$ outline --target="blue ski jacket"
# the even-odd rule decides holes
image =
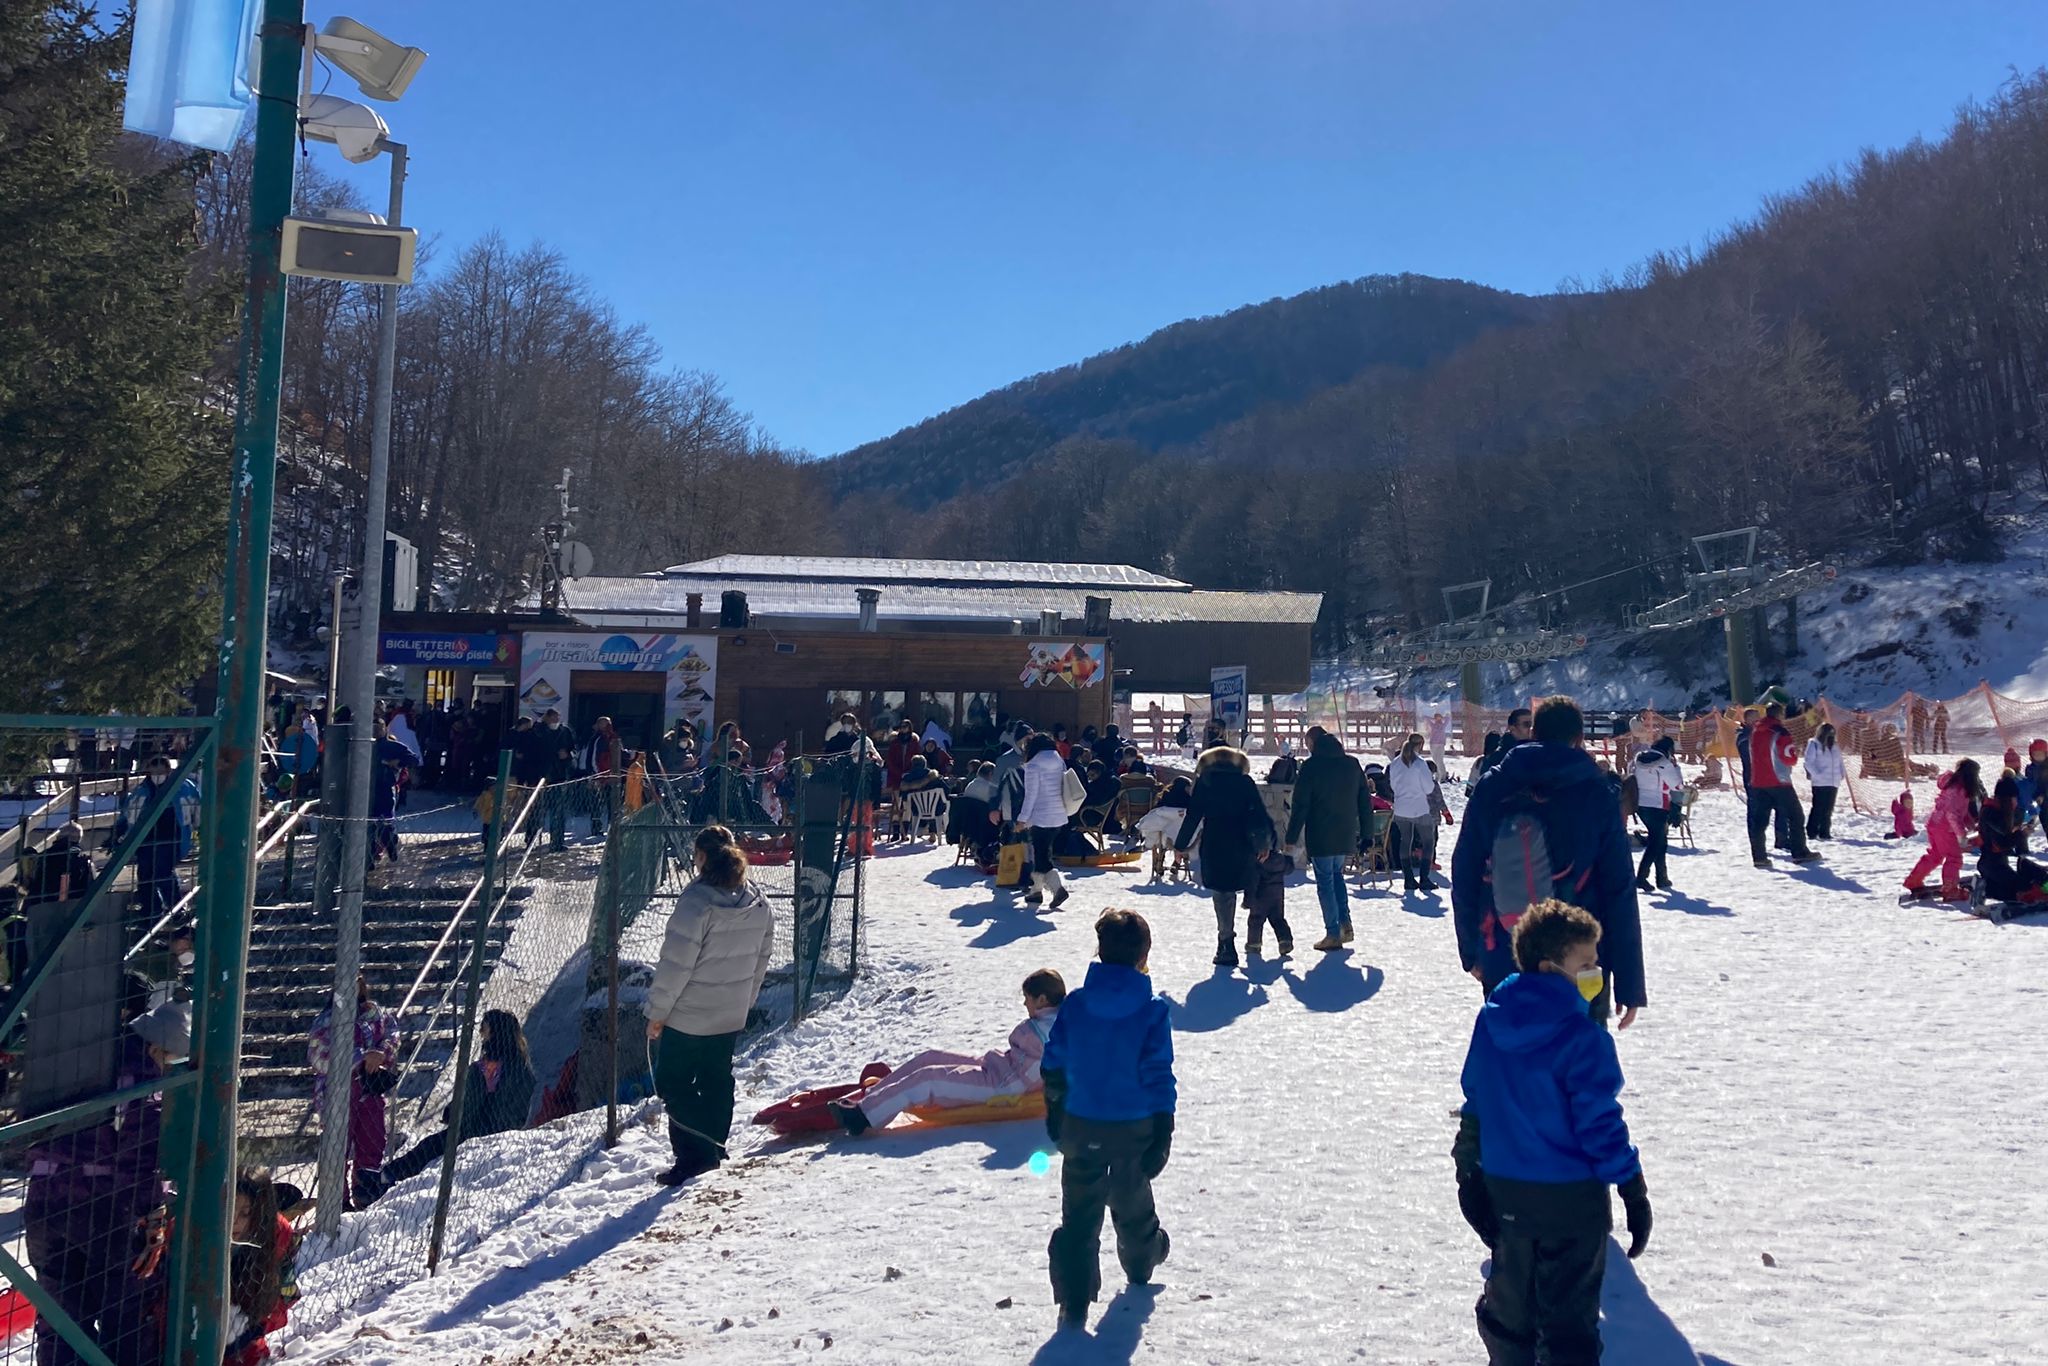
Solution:
[[[1641,1172],[1640,1156],[1631,1141],[1618,1098],[1623,1080],[1614,1043],[1605,1028],[1591,1019],[1574,980],[1560,973],[1515,974],[1501,984],[1478,1014],[1461,1079],[1466,1099],[1464,1110],[1479,1123],[1482,1168],[1490,1176],[1537,1183],[1601,1182],[1619,1186]]]
[[[1132,1121],[1175,1111],[1177,1098],[1168,1000],[1152,991],[1150,977],[1132,968],[1096,962],[1090,965],[1084,984],[1065,997],[1044,1048],[1042,1071],[1062,1071],[1066,1078],[1065,1113],[1083,1118],[1108,1122]]]

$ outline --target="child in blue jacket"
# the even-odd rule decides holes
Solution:
[[[1062,1326],[1080,1326],[1100,1289],[1099,1240],[1105,1206],[1114,1225],[1119,1260],[1132,1285],[1142,1285],[1168,1256],[1169,1238],[1156,1217],[1151,1184],[1168,1162],[1176,1101],[1168,1001],[1153,992],[1146,968],[1152,938],[1146,920],[1134,911],[1110,909],[1097,920],[1098,962],[1090,966],[1084,985],[1066,996],[1045,1046],[1041,1067],[1047,1110],[1047,1132],[1062,1153],[1062,1220],[1049,1242],[1050,1279]]]
[[[1586,1011],[1605,983],[1598,956],[1600,925],[1587,911],[1554,898],[1535,903],[1515,925],[1512,948],[1520,971],[1499,984],[1479,1014],[1461,1078],[1466,1098],[1455,1152],[1461,1208],[1493,1253],[1490,1275],[1476,1309],[1479,1333],[1494,1366],[1598,1362],[1600,1293],[1612,1214],[1607,1188],[1619,1185],[1634,1259],[1646,1247],[1652,1220],[1639,1154],[1631,1142],[1618,1097],[1623,1080],[1612,1038]]]

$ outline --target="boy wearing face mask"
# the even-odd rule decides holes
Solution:
[[[1633,1147],[1618,1098],[1623,1082],[1612,1037],[1586,1010],[1605,985],[1598,954],[1601,925],[1587,911],[1554,898],[1531,905],[1512,932],[1517,973],[1500,983],[1478,1015],[1461,1080],[1466,1098],[1455,1150],[1461,1209],[1493,1253],[1490,1275],[1476,1309],[1479,1333],[1495,1366],[1539,1361],[1596,1361],[1600,1358],[1599,1309],[1606,1243],[1613,1222],[1608,1187],[1619,1186],[1631,1238],[1628,1257],[1638,1257],[1650,1236],[1651,1212],[1638,1151]]]

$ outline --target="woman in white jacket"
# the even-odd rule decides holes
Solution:
[[[1669,831],[1683,801],[1684,779],[1672,756],[1676,747],[1674,739],[1666,735],[1635,755],[1635,767],[1627,779],[1635,785],[1638,811],[1647,832],[1646,847],[1637,868],[1636,885],[1643,891],[1652,891],[1650,876],[1653,869],[1656,875],[1655,889],[1670,890],[1672,886],[1667,867]]]
[[[1836,732],[1833,724],[1823,724],[1805,748],[1804,761],[1812,788],[1812,801],[1805,831],[1809,839],[1831,839],[1831,819],[1839,788],[1845,780],[1845,764],[1842,751],[1837,747]]]
[[[768,971],[773,946],[773,920],[766,899],[748,878],[746,857],[723,826],[706,826],[696,840],[697,877],[684,891],[670,920],[646,1001],[647,1035],[654,1048],[654,1085],[667,1110],[674,1165],[656,1179],[672,1187],[719,1166],[725,1155],[734,1108],[733,1049]]]
[[[1051,909],[1058,909],[1069,896],[1054,862],[1057,837],[1068,821],[1066,790],[1067,764],[1061,759],[1052,735],[1033,734],[1026,746],[1021,797],[1011,818],[1018,827],[1028,830],[1032,859],[1032,886],[1025,899],[1027,905],[1038,906],[1046,889],[1051,891]]]
[[[1393,855],[1402,865],[1406,890],[1434,890],[1436,885],[1430,876],[1433,864],[1438,813],[1442,808],[1437,776],[1423,755],[1424,737],[1418,733],[1409,735],[1398,757],[1389,764],[1387,772],[1393,795]]]

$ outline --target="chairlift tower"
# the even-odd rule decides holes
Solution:
[[[1731,701],[1740,707],[1755,699],[1754,666],[1755,611],[1775,603],[1789,600],[1832,582],[1838,573],[1834,566],[1816,563],[1774,572],[1756,563],[1757,526],[1692,538],[1702,569],[1686,576],[1686,595],[1631,616],[1629,626],[1639,630],[1671,630],[1720,619],[1726,633]]]
[[[1461,697],[1470,704],[1483,705],[1480,665],[1487,662],[1534,661],[1562,658],[1586,647],[1587,638],[1581,634],[1538,628],[1514,628],[1491,613],[1491,579],[1446,586],[1442,590],[1448,621],[1437,627],[1370,648],[1357,658],[1361,664],[1405,671],[1456,664],[1460,667]]]

